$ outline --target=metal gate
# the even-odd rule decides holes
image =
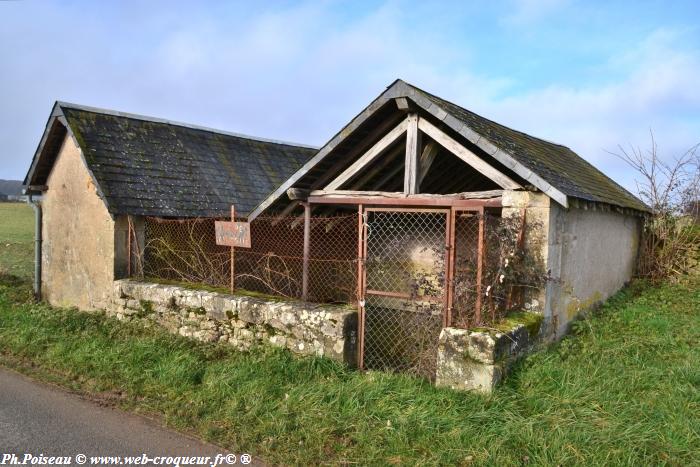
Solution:
[[[363,233],[360,294],[360,366],[365,369],[387,370],[407,372],[434,379],[439,334],[446,321],[448,254],[450,209],[430,209],[365,208],[363,212]]]

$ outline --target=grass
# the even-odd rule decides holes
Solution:
[[[358,374],[323,358],[293,358],[286,350],[260,348],[244,354],[219,345],[207,345],[174,336],[159,329],[118,322],[103,316],[31,303],[27,282],[5,276],[0,287],[0,363],[139,412],[162,415],[165,423],[177,429],[190,430],[211,441],[237,451],[250,451],[273,463],[298,464],[357,462],[361,463],[434,464],[580,464],[697,464],[700,457],[700,338],[700,295],[697,281],[654,288],[638,287],[623,291],[605,305],[597,315],[576,324],[575,335],[523,361],[517,372],[491,398],[432,387],[419,379],[379,373]]]
[[[34,214],[32,208],[25,203],[0,203],[0,270],[10,274],[22,277],[31,278],[33,273],[33,242]]]
[[[296,464],[523,465],[700,465],[700,283],[698,279],[652,287],[640,282],[620,292],[589,319],[575,323],[572,336],[527,358],[505,384],[489,397],[440,389],[410,377],[370,372],[362,374],[321,358],[294,358],[287,351],[262,347],[243,354],[225,346],[199,343],[166,333],[163,329],[116,321],[102,316],[33,303],[27,279],[0,274],[0,363],[128,410],[160,416],[171,427],[192,432],[236,452],[251,452],[271,463]]]

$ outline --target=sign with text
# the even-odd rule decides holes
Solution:
[[[216,244],[225,246],[249,248],[251,247],[251,243],[250,222],[234,222],[235,216],[234,208],[232,206],[231,213],[231,221],[215,221],[215,230]]]

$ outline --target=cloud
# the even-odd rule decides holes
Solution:
[[[249,4],[214,3],[204,11],[190,4],[121,4],[112,11],[80,5],[45,5],[33,11],[27,3],[0,4],[6,15],[0,17],[0,59],[8,72],[0,73],[0,97],[5,105],[0,115],[1,179],[22,177],[43,129],[52,101],[57,99],[151,115],[255,135],[319,145],[326,141],[397,77],[402,78],[504,124],[567,145],[611,175],[631,186],[626,170],[605,151],[624,143],[647,144],[649,127],[654,127],[660,147],[673,151],[698,143],[700,88],[693,82],[700,73],[697,50],[681,45],[694,43],[683,30],[658,28],[640,42],[595,64],[596,84],[575,86],[562,82],[535,88],[483,65],[484,37],[476,33],[457,35],[446,26],[451,10],[443,17],[415,18],[401,2],[389,2],[373,9],[351,11],[332,3],[302,3],[251,10]],[[564,3],[521,1],[514,5],[513,19],[536,21],[567,7]]]
[[[675,44],[685,38],[681,35],[658,29],[652,33],[636,47],[620,56],[612,58],[608,67],[627,69],[627,74],[620,80],[594,87],[550,86],[502,99],[495,98],[483,105],[491,117],[510,126],[566,145],[629,187],[633,187],[633,175],[608,152],[616,152],[619,145],[631,145],[646,147],[650,144],[649,131],[653,130],[662,150],[669,157],[680,154],[700,141],[700,88],[697,84],[697,78],[700,74],[700,55],[679,49]]]

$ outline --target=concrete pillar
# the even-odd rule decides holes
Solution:
[[[526,301],[530,306],[530,311],[535,311],[543,314],[544,320],[542,327],[543,338],[553,337],[557,326],[555,314],[552,307],[560,293],[560,284],[562,249],[563,209],[546,195],[541,193],[514,191],[505,191],[503,197],[503,204],[502,217],[520,216],[524,209],[526,214],[525,247],[540,257],[545,269],[551,278],[540,291],[534,291],[526,295]]]

